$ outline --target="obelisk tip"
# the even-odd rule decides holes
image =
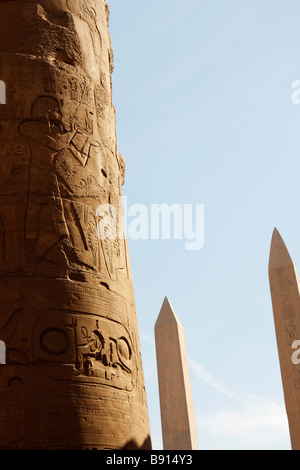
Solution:
[[[180,324],[179,320],[176,315],[172,306],[167,296],[165,296],[161,309],[156,322],[155,324],[155,328],[169,324],[174,323],[178,323]]]
[[[276,227],[275,227],[273,232],[270,251],[269,264],[269,269],[275,269],[284,266],[293,264],[292,260],[285,244],[279,232]]]
[[[278,242],[283,243],[283,242],[282,238],[277,228],[275,227],[272,234],[271,246],[272,248],[272,243],[274,246],[274,243]]]
[[[163,303],[163,307],[164,306],[168,309],[174,313],[174,310],[168,297],[169,296],[165,296]]]

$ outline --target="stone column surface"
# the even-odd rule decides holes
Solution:
[[[292,448],[295,450],[300,450],[300,296],[298,275],[292,260],[284,242],[281,237],[277,229],[274,229],[270,250],[269,267],[269,277],[272,303],[279,359],[283,388],[285,403],[289,426]]]
[[[151,447],[148,415],[140,349],[139,336],[127,243],[122,233],[122,210],[119,203],[124,179],[124,159],[118,150],[111,80],[113,57],[108,26],[109,9],[104,0],[1,0],[0,5],[0,80],[5,83],[6,104],[0,104],[0,339],[6,343],[6,364],[0,366],[0,449],[145,449]]]
[[[167,297],[164,301],[155,325],[155,337],[160,403],[163,444],[164,450],[197,450],[197,434],[192,395],[184,331],[182,326]]]

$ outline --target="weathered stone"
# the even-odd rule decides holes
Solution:
[[[122,235],[120,199],[124,175],[124,160],[118,150],[111,80],[113,57],[108,26],[109,10],[104,0],[16,0],[0,2],[0,79],[5,85],[6,104],[0,104],[0,338],[6,342],[8,364],[0,366],[0,449],[92,449],[150,448],[150,433],[140,351],[139,337],[127,244]],[[110,206],[114,209],[114,236],[104,239],[102,226]]]
[[[192,395],[184,331],[182,326],[166,296],[155,325],[155,338],[160,401],[161,418],[164,450],[197,450],[197,434]]]
[[[289,425],[292,448],[295,450],[300,450],[300,296],[298,275],[289,253],[278,231],[275,229],[273,233],[270,252],[269,265],[269,277],[276,335],[285,403]]]

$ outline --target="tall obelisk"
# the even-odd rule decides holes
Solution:
[[[273,233],[270,252],[269,267],[269,276],[272,302],[279,358],[285,403],[289,426],[292,448],[295,450],[300,450],[300,296],[298,276],[294,265],[287,249],[277,229],[275,229]]]
[[[192,395],[184,331],[182,326],[167,297],[164,301],[155,325],[155,337],[160,403],[162,429],[164,450],[197,450],[197,434]]]
[[[5,85],[6,100],[0,107],[0,338],[6,344],[7,364],[0,366],[0,449],[150,449],[150,433],[134,297],[127,244],[122,235],[119,203],[124,179],[124,160],[118,150],[111,80],[113,57],[108,26],[109,9],[104,0],[19,0],[0,2],[0,79]]]

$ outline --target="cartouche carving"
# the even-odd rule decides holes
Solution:
[[[119,151],[116,137],[115,112],[112,102],[111,75],[113,68],[113,56],[108,28],[108,7],[104,0],[20,0],[16,2],[0,2],[0,65],[1,79],[6,85],[6,104],[0,107],[0,334],[6,345],[7,363],[0,366],[0,449],[97,449],[150,448],[149,425],[127,241],[123,238],[121,225],[122,209],[120,202],[125,175],[125,160]],[[99,228],[107,207],[112,207],[116,225],[108,238],[102,237]]]

